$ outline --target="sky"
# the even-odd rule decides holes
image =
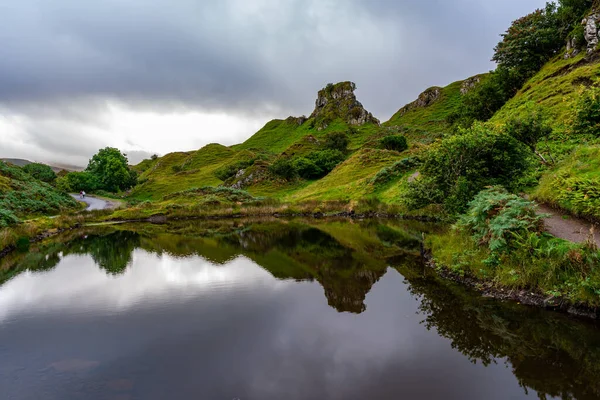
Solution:
[[[493,48],[513,20],[545,5],[545,0],[218,0],[107,0],[92,2],[77,0],[0,0],[0,157],[24,158],[36,161],[84,166],[97,149],[109,146],[124,150],[134,163],[152,154],[194,150],[213,142],[229,145],[244,141],[271,119],[311,114],[317,91],[328,83],[350,80],[357,84],[356,97],[382,122],[428,87],[441,86],[493,69]]]

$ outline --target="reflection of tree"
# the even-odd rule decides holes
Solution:
[[[537,309],[533,309],[510,303],[503,303],[483,298],[456,285],[436,279],[423,277],[412,268],[405,266],[398,268],[407,279],[411,292],[421,300],[420,311],[424,316],[424,323],[428,329],[434,329],[441,335],[450,339],[453,347],[461,352],[474,362],[480,362],[486,365],[500,358],[506,358],[522,387],[536,390],[542,399],[553,397],[565,399],[584,399],[600,397],[600,334],[596,325],[573,321],[565,316]]]
[[[130,231],[119,231],[105,236],[88,237],[85,241],[85,251],[90,254],[99,267],[103,268],[109,273],[115,275],[124,272],[128,265],[131,263],[133,251],[140,245],[140,238],[138,234]]]

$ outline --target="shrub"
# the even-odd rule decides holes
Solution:
[[[543,217],[536,213],[536,204],[521,197],[510,193],[501,187],[493,187],[482,191],[473,199],[466,214],[459,219],[458,226],[468,231],[478,243],[488,246],[492,252],[509,250],[516,237],[531,233],[541,233],[543,229]]]
[[[514,118],[508,121],[504,129],[505,133],[513,137],[530,148],[532,152],[536,154],[545,164],[547,161],[543,155],[538,151],[537,146],[541,140],[549,137],[552,132],[552,128],[545,121],[541,113],[533,111],[535,112],[528,113],[525,118],[518,119]]]
[[[77,192],[81,191],[92,192],[98,189],[99,185],[96,177],[90,173],[85,171],[83,172],[71,172],[63,177],[57,179],[56,188],[64,192]]]
[[[511,136],[488,131],[480,124],[473,128],[462,132],[462,134],[447,138],[432,147],[425,157],[421,169],[421,178],[409,183],[409,188],[405,195],[405,202],[411,208],[416,209],[431,204],[442,204],[451,215],[463,212],[474,196],[486,186],[501,185],[513,190],[518,188],[520,178],[525,175],[530,165],[529,154],[524,146]]]
[[[86,171],[94,176],[98,186],[97,188],[111,192],[116,192],[122,190],[129,189],[137,183],[137,174],[133,171],[129,169],[127,156],[115,148],[106,147],[93,156],[88,165]]]
[[[315,179],[320,177],[323,175],[323,171],[313,160],[304,157],[300,157],[294,160],[294,166],[299,176],[305,179]]]
[[[324,148],[332,150],[338,150],[342,152],[346,151],[349,144],[349,140],[347,135],[342,132],[331,132],[326,135],[324,139]]]
[[[344,161],[345,155],[341,151],[337,150],[333,150],[329,149],[331,150],[326,150],[313,152],[308,155],[307,158],[315,163],[317,167],[321,169],[323,176],[327,174],[333,170],[338,164]]]
[[[394,178],[399,176],[415,167],[418,163],[417,159],[413,157],[409,157],[400,160],[388,167],[383,168],[371,179],[370,183],[374,185],[382,185],[388,182]]]
[[[287,181],[294,179],[297,175],[297,171],[294,164],[292,160],[285,158],[279,158],[269,166],[269,171],[273,174],[284,179],[289,180]]]
[[[578,134],[589,134],[597,137],[600,136],[600,88],[596,87],[592,87],[588,89],[580,91],[580,95],[576,103],[575,103],[573,112],[574,114],[573,131]]]
[[[23,169],[24,171],[35,178],[47,183],[54,183],[57,177],[56,173],[47,165],[39,163],[32,163],[24,166]]]
[[[382,147],[388,150],[392,150],[402,152],[408,149],[407,141],[405,137],[401,135],[391,135],[383,138],[380,143]]]
[[[0,208],[0,228],[4,228],[19,223],[19,219],[16,216],[12,211],[6,209]]]

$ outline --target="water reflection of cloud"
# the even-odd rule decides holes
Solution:
[[[200,257],[176,258],[166,255],[158,256],[139,249],[134,251],[132,265],[119,275],[113,276],[98,268],[90,256],[66,256],[57,267],[49,271],[39,272],[26,271],[0,287],[0,321],[15,317],[23,313],[32,314],[51,311],[70,312],[111,313],[124,311],[137,306],[176,301],[183,298],[207,295],[218,295],[253,287],[276,288],[287,283],[275,279],[266,271],[245,257],[239,257],[224,265],[215,265]]]

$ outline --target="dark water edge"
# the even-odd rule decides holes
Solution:
[[[23,276],[45,279],[75,260],[88,260],[116,284],[136,271],[141,279],[152,274],[144,266],[168,261],[172,268],[195,259],[210,263],[212,273],[224,273],[238,262],[258,267],[267,273],[267,282],[293,282],[276,301],[262,299],[252,288],[237,291],[241,300],[224,295],[218,286],[212,294],[223,299],[213,305],[248,330],[250,348],[235,349],[244,364],[253,361],[259,371],[288,371],[287,362],[299,366],[293,377],[283,372],[262,382],[260,390],[248,387],[251,369],[227,369],[212,377],[212,385],[205,381],[207,398],[227,398],[226,386],[236,387],[235,381],[244,382],[230,398],[259,393],[269,398],[345,398],[423,398],[424,393],[437,398],[525,398],[600,399],[600,325],[577,320],[564,315],[481,297],[478,293],[442,279],[425,266],[420,253],[420,233],[438,230],[438,226],[416,222],[384,221],[263,221],[210,221],[161,225],[139,224],[92,228],[68,233],[33,247],[29,253],[12,253],[0,263],[0,306],[5,291]],[[62,319],[48,312],[0,323],[0,376],[5,369],[26,386],[28,380],[45,380],[47,398],[105,398],[106,390],[123,398],[152,398],[150,386],[162,394],[167,387],[179,395],[205,389],[173,387],[173,382],[192,384],[194,375],[162,378],[153,374],[169,372],[156,366],[165,362],[181,375],[176,363],[188,364],[203,371],[210,366],[201,361],[189,361],[180,343],[192,340],[184,330],[178,333],[161,328],[160,339],[146,356],[135,356],[147,369],[134,365],[120,365],[115,376],[94,358],[82,359],[69,354],[70,341],[88,351],[90,344],[120,348],[126,354],[136,345],[129,329],[144,337],[152,334],[137,330],[154,320],[174,328],[194,314],[208,323],[200,337],[223,345],[221,356],[227,358],[235,356],[227,350],[241,339],[232,326],[223,331],[219,317],[197,301],[181,310],[171,304],[174,292],[151,307],[126,312],[126,319],[109,316],[94,317],[92,311]],[[319,378],[320,385],[310,388],[317,378],[307,374],[311,369],[328,376],[318,365],[330,359],[313,354],[319,336],[325,349],[345,344],[344,351],[328,357],[340,357],[346,362],[328,365],[329,371],[345,372],[335,377],[356,391],[350,394],[336,384],[334,392],[323,391],[333,378]],[[65,352],[41,369],[35,365],[37,353],[28,361],[18,350],[26,337]],[[276,314],[303,315],[290,324],[296,328],[274,342],[262,343],[248,325],[258,311],[262,336],[280,326]],[[398,363],[402,354],[391,356],[400,345],[393,340],[394,336],[402,337],[416,358],[409,364]],[[498,387],[476,381],[479,374],[515,379]],[[60,382],[69,387],[80,385],[79,395],[57,393],[48,379]],[[293,345],[282,359],[274,351],[279,340],[290,340]],[[91,371],[99,371],[103,384],[86,380]],[[389,376],[374,366],[388,357]],[[274,365],[257,363],[264,357],[253,353],[254,344]],[[14,393],[16,382],[0,379],[1,386]],[[397,312],[404,318],[389,325],[386,321]],[[193,341],[183,348],[205,347],[206,343]],[[298,384],[309,384],[303,392],[285,393],[287,389],[298,391]],[[360,318],[374,318],[374,323],[366,328]],[[445,372],[432,365],[447,366],[461,365]],[[456,357],[473,363],[473,369],[462,364]],[[362,332],[362,341],[352,337],[353,331]],[[331,330],[339,332],[337,339],[325,333]],[[363,363],[370,368],[355,374]],[[211,364],[223,362],[217,354]],[[93,330],[104,332],[104,336],[96,337]],[[13,364],[21,365],[22,371],[14,371]],[[218,381],[227,370],[231,376]],[[428,391],[427,386],[437,387],[440,391]],[[62,321],[60,329],[54,326],[56,320]],[[435,347],[437,356],[425,348]],[[312,325],[321,316],[325,322]],[[263,390],[273,384],[273,393]]]

